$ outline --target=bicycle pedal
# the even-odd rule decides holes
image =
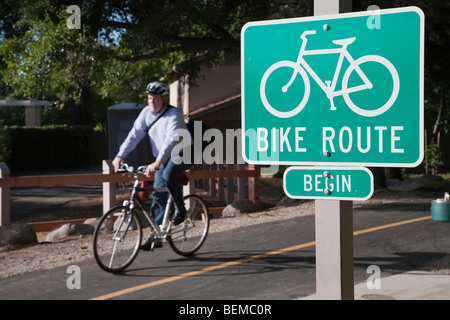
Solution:
[[[153,241],[152,239],[151,243],[148,243],[148,242],[143,245],[141,245],[140,249],[144,251],[152,251],[157,248],[162,248],[162,242],[160,241]]]

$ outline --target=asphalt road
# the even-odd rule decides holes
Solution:
[[[58,300],[83,299],[168,300],[291,300],[315,293],[315,271],[314,216],[305,216],[292,219],[250,226],[224,232],[210,234],[204,245],[195,256],[188,258],[182,257],[172,252],[168,244],[153,252],[141,252],[133,264],[125,272],[115,275],[104,272],[91,260],[78,264],[80,289],[68,289],[71,275],[67,266],[49,270],[30,273],[0,281],[0,299],[53,299]],[[433,222],[430,218],[430,202],[410,201],[403,203],[380,205],[354,209],[354,231],[365,230],[369,232],[354,236],[354,275],[355,283],[365,282],[369,276],[366,269],[371,265],[379,265],[382,277],[413,270],[425,270],[448,269],[450,265],[450,223]],[[393,226],[389,224],[423,217],[421,220]],[[370,229],[379,226],[386,226],[378,230]]]

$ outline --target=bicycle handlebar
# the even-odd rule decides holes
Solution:
[[[147,166],[139,166],[135,171],[133,166],[131,166],[124,162],[122,162],[118,171],[119,172],[123,172],[140,173],[144,173]]]

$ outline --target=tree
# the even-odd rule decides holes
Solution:
[[[7,67],[3,71],[3,81],[14,89],[15,96],[31,98],[47,99],[70,105],[72,124],[87,124],[92,122],[92,111],[90,78],[97,67],[95,53],[99,44],[90,36],[88,28],[76,32],[67,28],[66,23],[67,17],[62,16],[64,11],[50,8],[41,15],[35,15],[37,4],[21,7],[19,11],[20,17],[16,22],[14,26],[22,31],[22,37],[7,37],[3,40],[2,49],[3,60],[7,61]]]
[[[224,52],[238,56],[240,52],[240,31],[244,24],[249,21],[303,15],[312,10],[312,1],[298,1],[250,0],[246,1],[232,0],[216,0],[212,1],[198,0],[161,0],[152,2],[138,1],[104,1],[107,11],[101,24],[103,28],[103,36],[112,41],[116,40],[115,36],[120,35],[120,50],[114,51],[108,49],[108,55],[120,61],[162,60],[169,68],[162,76],[163,80],[169,81],[177,79],[188,73],[194,80],[200,65],[213,65],[222,61]],[[115,17],[109,20],[105,17]]]
[[[82,29],[68,29],[67,24],[68,15],[65,4],[51,6],[49,1],[24,1],[24,6],[17,6],[16,13],[8,22],[3,24],[1,50],[2,65],[0,65],[5,88],[4,92],[14,97],[26,99],[30,98],[45,99],[53,101],[53,107],[60,109],[69,109],[70,119],[71,124],[93,124],[93,101],[103,100],[112,103],[111,93],[117,86],[107,86],[118,79],[132,83],[130,78],[135,76],[137,70],[145,69],[146,63],[133,64],[123,62],[119,66],[105,56],[105,45],[88,24],[83,25]],[[124,76],[124,72],[128,72],[130,76]],[[7,1],[11,6],[13,1]],[[105,112],[99,112],[104,117]],[[143,84],[139,87],[142,91]]]
[[[382,9],[410,6],[416,6],[422,9],[425,15],[425,102],[425,115],[426,119],[425,126],[430,129],[433,129],[433,133],[436,133],[439,127],[447,132],[450,130],[450,110],[446,110],[446,106],[450,88],[450,82],[447,74],[450,67],[450,61],[448,53],[450,49],[449,38],[450,40],[450,31],[448,27],[448,18],[450,14],[450,3],[445,0],[428,1],[424,0],[380,0],[375,3]],[[374,1],[366,1],[354,2],[354,11],[366,10]]]
[[[78,1],[81,12],[81,29],[68,29],[66,23],[70,15],[65,11],[74,1],[60,0],[4,0],[0,12],[0,71],[7,86],[0,86],[0,90],[15,97],[47,99],[64,109],[69,105],[73,111],[72,123],[89,123],[92,118],[91,113],[104,113],[105,105],[128,101],[146,101],[139,94],[148,82],[158,79],[171,81],[189,73],[189,79],[194,81],[200,66],[210,66],[221,63],[225,53],[239,56],[240,52],[240,33],[244,24],[250,21],[299,17],[313,14],[313,0],[151,0],[88,0]],[[378,0],[377,5],[381,8],[416,5],[424,10],[426,17],[426,63],[425,68],[427,112],[433,119],[430,123],[444,125],[449,122],[450,112],[445,108],[448,96],[449,84],[446,74],[448,67],[448,1],[404,0]],[[365,11],[373,1],[353,1],[353,11]]]
[[[194,81],[200,66],[220,63],[224,52],[240,55],[240,30],[247,21],[304,15],[312,11],[312,1],[251,0],[243,2],[236,0],[163,0],[146,1],[116,0],[85,0],[80,2],[81,16],[81,29],[69,29],[66,24],[69,14],[65,11],[72,1],[52,0],[6,0],[2,10],[5,14],[0,26],[3,39],[1,46],[2,61],[7,63],[2,68],[3,80],[13,90],[12,95],[18,97],[47,99],[64,108],[70,107],[71,123],[92,123],[92,101],[122,102],[127,98],[142,99],[137,95],[129,92],[141,92],[147,83],[158,78],[169,82],[189,73],[189,79]]]

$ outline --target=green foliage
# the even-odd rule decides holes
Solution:
[[[430,143],[427,147],[426,154],[426,168],[427,172],[429,172],[434,175],[439,173],[441,171],[439,171],[443,164],[444,164],[443,159],[443,153],[439,145],[433,142],[434,143]]]
[[[450,36],[450,30],[448,27],[450,12],[450,2],[447,0],[436,0],[432,1],[424,0],[379,0],[375,2],[371,0],[364,0],[360,1],[353,1],[353,11],[365,11],[369,5],[375,4],[382,9],[410,6],[417,6],[425,13],[425,66],[424,70],[425,94],[425,121],[426,128],[432,128],[436,123],[447,133],[450,129],[450,111],[447,110],[448,98],[450,95],[450,83],[448,75],[448,71],[450,68],[450,61],[448,55]]]
[[[2,46],[2,53],[9,66],[4,72],[4,80],[7,84],[16,89],[16,95],[27,97],[38,97],[45,99],[56,96],[61,100],[67,99],[66,95],[78,102],[80,98],[80,86],[86,83],[91,72],[95,65],[91,47],[96,47],[89,38],[86,31],[82,31],[77,34],[65,26],[63,19],[54,24],[47,15],[42,20],[37,18],[25,19],[18,21],[17,25],[26,30],[23,37],[4,39]],[[70,86],[74,87],[70,93],[66,89]]]
[[[4,108],[0,108],[0,126],[22,125],[25,125],[25,107],[2,107]]]
[[[9,133],[2,127],[0,125],[0,162],[5,162],[9,161],[11,153],[11,149],[10,148],[11,144],[10,137]]]
[[[84,0],[76,2],[61,0],[3,0],[0,11],[0,95],[23,99],[33,98],[49,100],[53,102],[46,121],[77,123],[77,119],[72,116],[74,111],[93,114],[92,124],[105,123],[106,108],[111,105],[124,102],[145,102],[144,97],[140,95],[148,82],[158,79],[171,81],[189,73],[189,81],[195,81],[200,66],[209,66],[221,63],[225,53],[240,55],[240,33],[244,24],[251,21],[289,18],[313,15],[313,0],[168,0],[142,1],[116,0]],[[447,26],[450,6],[447,0],[380,0],[375,3],[382,9],[416,5],[425,12],[426,20],[425,88],[426,108],[432,108],[426,123],[432,125],[437,121],[448,130],[450,113],[445,108],[449,93],[449,80],[447,74],[449,69],[448,48],[450,30]],[[70,29],[65,25],[69,15],[65,9],[72,4],[77,4],[81,9],[81,29]],[[375,2],[370,0],[352,1],[353,11],[364,11]],[[444,106],[439,119],[434,108],[437,104]],[[63,116],[55,116],[60,111]]]
[[[37,170],[44,170],[75,167],[92,164],[98,164],[106,156],[104,148],[100,148],[107,145],[105,132],[101,130],[94,130],[90,127],[86,126],[58,126],[36,127],[20,127],[14,126],[0,128],[0,162],[7,162],[12,171]]]

